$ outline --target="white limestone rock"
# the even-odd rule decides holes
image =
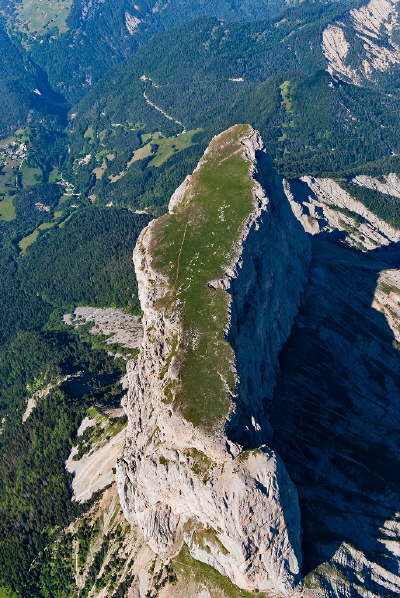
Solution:
[[[400,66],[400,45],[398,41],[398,36],[400,28],[398,6],[398,0],[371,0],[365,5],[351,10],[340,20],[327,26],[323,33],[322,48],[328,64],[327,70],[334,76],[359,85],[365,82],[376,80],[380,73],[386,73]],[[362,52],[357,51],[357,57],[350,58],[352,46],[356,42],[362,46]]]

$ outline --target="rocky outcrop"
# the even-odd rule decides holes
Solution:
[[[345,237],[347,244],[359,249],[368,250],[381,246],[400,241],[400,231],[381,219],[372,212],[362,203],[356,199],[335,180],[305,176],[300,179],[284,183],[285,191],[294,213],[303,226],[306,232],[312,235],[328,235]],[[374,184],[385,185],[369,177],[360,176],[353,180],[355,184],[363,183],[364,187],[374,188]],[[394,178],[386,179],[394,183],[397,179],[395,174]]]
[[[110,349],[117,345],[126,350],[135,350],[140,347],[142,339],[142,327],[140,317],[129,314],[121,310],[113,308],[97,308],[89,306],[80,306],[74,309],[73,314],[64,314],[63,318],[63,322],[68,325],[72,326],[79,331],[80,327],[88,327],[88,331],[91,335],[105,337],[104,344],[110,346]]]
[[[393,197],[400,198],[400,178],[397,173],[389,173],[383,176],[379,179],[374,177],[363,175],[357,175],[352,179],[352,183],[364,187],[389,195]]]
[[[266,444],[271,435],[267,409],[274,390],[279,353],[289,334],[298,308],[309,258],[309,240],[290,210],[279,179],[273,175],[267,163],[260,136],[249,127],[236,126],[214,139],[193,175],[188,178],[171,201],[169,214],[151,223],[140,236],[134,254],[143,317],[144,337],[138,361],[128,369],[129,391],[124,405],[129,419],[124,453],[118,464],[117,475],[120,497],[126,519],[138,526],[151,549],[166,561],[187,545],[191,555],[216,569],[242,588],[290,593],[298,582],[301,560],[299,512],[296,491],[279,456]],[[187,380],[187,362],[191,372],[203,372],[194,384]],[[189,298],[198,307],[190,312]],[[209,403],[208,386],[213,387]],[[205,352],[201,339],[207,340]]]
[[[358,85],[368,82],[379,80],[380,75],[394,70],[398,70],[400,66],[400,45],[398,40],[399,28],[399,15],[396,0],[371,0],[368,4],[352,10],[339,21],[328,25],[323,33],[322,49],[328,62],[327,70],[334,76]]]

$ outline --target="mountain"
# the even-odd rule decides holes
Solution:
[[[397,5],[390,0],[332,2],[178,1],[7,0],[1,3],[1,42],[0,189],[0,595],[9,598],[348,598],[393,598],[400,594],[398,567],[398,427],[400,320],[400,199]]]
[[[142,0],[135,4],[128,0],[108,0],[104,2],[94,2],[90,0],[65,0],[55,3],[49,0],[25,0],[19,3],[13,0],[3,9],[7,16],[8,26],[12,33],[27,49],[33,60],[47,73],[51,85],[69,101],[73,102],[82,97],[95,81],[102,77],[110,66],[127,58],[156,33],[198,16],[213,16],[231,20],[270,18],[286,9],[286,0],[267,0],[260,2],[256,0],[225,1],[171,0],[167,1],[153,0]]]
[[[46,120],[63,111],[63,101],[51,90],[45,75],[13,41],[6,32],[3,22],[0,18],[0,90],[2,102],[2,110],[0,116],[0,135],[6,136],[21,125],[25,125],[28,120],[34,121],[39,119]]]
[[[371,0],[368,4],[350,10],[343,18],[329,25],[323,32],[323,49],[329,65],[328,70],[334,75],[358,85],[365,84],[369,85],[373,83],[397,88],[399,80],[400,46],[399,40],[400,28],[398,21],[398,12],[397,3],[393,0]]]
[[[400,180],[396,174],[384,179],[362,176],[353,177],[350,185],[327,178],[306,177],[288,181],[276,174],[258,133],[247,125],[236,125],[214,138],[197,167],[172,196],[168,213],[148,224],[137,240],[134,259],[143,316],[143,334],[139,354],[128,360],[124,406],[129,421],[123,437],[113,415],[89,408],[82,422],[66,465],[74,471],[73,488],[75,503],[90,498],[86,509],[49,546],[46,588],[57,588],[57,565],[62,558],[66,596],[124,596],[129,589],[139,596],[280,597],[303,598],[397,596],[400,586],[397,570],[398,503],[397,417],[399,345],[399,215],[395,227],[378,217],[359,200],[367,190],[398,207]],[[114,333],[132,327],[117,314],[78,308],[71,325],[94,324],[98,335],[106,318]],[[112,472],[116,470],[120,505]]]
[[[269,429],[265,403],[272,395],[272,384],[280,350],[287,339],[299,301],[309,254],[308,240],[283,203],[279,206],[278,195],[269,199],[261,185],[262,140],[250,126],[235,126],[213,139],[198,166],[171,198],[168,215],[152,221],[139,238],[134,257],[143,312],[144,338],[137,366],[130,379],[126,406],[128,421],[125,449],[117,474],[122,506],[128,520],[138,526],[151,549],[163,559],[169,559],[186,545],[192,557],[212,566],[243,589],[289,592],[297,585],[301,561],[300,519],[296,492],[278,456],[266,445]],[[276,293],[280,299],[281,321],[277,324],[270,301]],[[273,212],[282,227],[278,230],[271,220]]]
[[[330,67],[324,55],[321,35],[329,26],[347,14],[347,4],[324,5],[310,5],[289,9],[283,18],[252,23],[223,23],[214,19],[202,19],[180,28],[171,35],[161,34],[153,39],[151,45],[101,80],[71,112],[68,175],[86,188],[101,202],[118,202],[140,209],[156,210],[165,203],[182,176],[182,168],[192,168],[212,135],[236,122],[251,122],[269,142],[269,150],[280,173],[288,177],[311,175],[339,175],[396,170],[399,151],[397,125],[399,116],[397,91],[371,85],[356,85],[329,73]]]

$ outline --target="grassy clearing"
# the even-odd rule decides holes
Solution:
[[[43,223],[36,228],[33,232],[19,241],[19,246],[23,254],[25,254],[27,250],[38,238],[41,232],[48,230],[52,228],[57,224],[57,219],[64,213],[61,211],[56,211],[54,215],[55,220],[48,222]]]
[[[12,197],[8,197],[3,200],[0,201],[0,220],[4,221],[9,222],[15,219],[16,215],[16,211],[13,203],[13,199]]]
[[[17,595],[12,592],[13,591],[6,589],[8,588],[0,587],[0,598],[17,598]]]
[[[226,598],[254,598],[257,596],[260,598],[268,598],[267,594],[258,592],[254,593],[242,590],[233,584],[228,577],[222,575],[210,566],[194,559],[190,554],[188,548],[184,546],[179,555],[172,560],[172,564],[173,570],[177,573],[179,578],[189,579],[209,589],[219,590],[224,593]]]
[[[102,165],[93,169],[93,174],[95,174],[96,178],[96,180],[101,180],[107,168],[107,163],[104,159]]]
[[[96,140],[96,134],[94,128],[91,126],[89,126],[86,130],[84,134],[84,138],[89,140],[94,143]]]
[[[294,115],[295,117],[295,112],[293,104],[293,95],[295,87],[293,83],[287,80],[280,85],[280,87],[282,104],[290,120],[282,123],[282,129],[294,128],[295,126]],[[278,140],[282,142],[286,140],[288,136],[284,130],[283,133]]]
[[[72,4],[72,0],[24,0],[19,4],[17,4],[17,25],[21,31],[30,34],[37,33],[43,35],[55,27],[61,33],[68,30],[66,20],[70,12]]]
[[[129,161],[127,165],[128,169],[131,166],[136,162],[151,156],[152,152],[152,147],[151,143],[149,143],[134,152],[132,157],[130,161]]]
[[[49,174],[48,181],[50,183],[54,183],[58,181],[60,177],[60,173],[58,167],[56,166],[54,166]]]
[[[178,351],[177,359],[181,364],[180,388],[168,388],[167,400],[174,401],[186,419],[207,429],[222,422],[228,414],[230,403],[228,395],[235,387],[234,355],[231,347],[225,339],[224,332],[228,322],[228,308],[229,296],[224,290],[211,288],[208,283],[221,277],[234,256],[235,244],[239,238],[244,223],[253,209],[252,190],[252,180],[249,176],[249,164],[242,156],[240,139],[252,130],[248,125],[237,125],[226,132],[213,142],[202,166],[192,177],[192,183],[183,200],[173,213],[160,218],[154,226],[152,253],[154,257],[154,266],[169,278],[170,286],[159,307],[168,310],[180,309],[183,334]]]
[[[290,81],[286,80],[280,86],[282,101],[283,104],[287,113],[292,114],[294,113],[292,101],[293,85]]]
[[[160,132],[155,132],[153,133],[146,133],[141,135],[141,140],[142,144],[144,144],[151,141],[156,141],[164,138],[163,134]]]
[[[158,140],[152,140],[158,146],[155,157],[153,159],[149,164],[149,166],[159,167],[175,154],[186,149],[194,144],[193,137],[198,133],[202,131],[202,129],[195,130],[192,130],[177,136],[166,138],[162,138]]]
[[[40,168],[35,168],[24,165],[21,170],[22,172],[22,183],[24,187],[31,186],[35,185],[42,182],[42,172]]]

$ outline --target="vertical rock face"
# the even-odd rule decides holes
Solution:
[[[302,224],[312,235],[312,257],[309,276],[295,325],[280,357],[280,374],[271,411],[271,420],[274,431],[273,446],[280,454],[298,490],[302,515],[305,587],[319,588],[321,596],[394,598],[400,595],[399,549],[400,545],[399,505],[400,501],[399,399],[400,395],[400,260],[399,253],[400,231],[382,221],[352,196],[333,180],[304,177],[286,184],[288,196]],[[393,173],[381,180],[359,175],[353,183],[395,194],[397,178]]]
[[[299,508],[296,491],[279,456],[269,446],[268,404],[274,390],[279,352],[288,337],[298,308],[310,254],[308,237],[292,213],[279,180],[273,176],[266,161],[260,136],[250,126],[238,125],[214,138],[197,168],[172,197],[168,214],[152,222],[141,234],[133,254],[143,315],[144,339],[138,360],[128,373],[130,387],[125,406],[129,421],[124,452],[117,471],[120,498],[126,518],[139,526],[150,547],[166,560],[186,545],[194,557],[213,566],[242,588],[288,592],[298,583],[301,556]]]

